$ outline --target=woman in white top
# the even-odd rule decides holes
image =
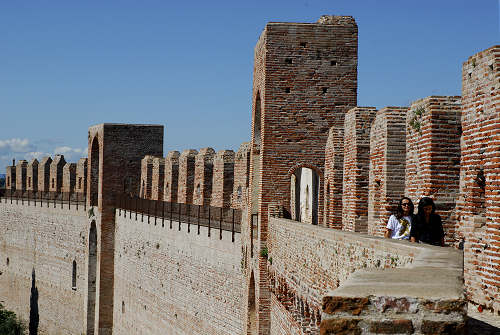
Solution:
[[[396,213],[390,216],[387,224],[386,229],[384,236],[388,238],[404,240],[409,240],[410,236],[411,225],[413,221],[414,213],[414,206],[411,200],[407,197],[404,197],[399,201]]]

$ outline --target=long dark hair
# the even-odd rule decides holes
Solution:
[[[417,215],[421,218],[425,217],[424,216],[424,212],[423,208],[427,206],[432,205],[432,210],[431,215],[435,214],[436,208],[436,206],[434,202],[431,198],[427,197],[422,197],[424,198],[421,198],[418,204],[418,210]]]
[[[409,202],[410,212],[409,216],[413,215],[414,211],[414,205],[411,199],[407,197],[402,197],[399,202],[397,207],[395,215],[397,219],[401,219],[404,215],[404,210],[403,212],[402,204],[403,200],[408,200]]]

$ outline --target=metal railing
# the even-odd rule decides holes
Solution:
[[[77,192],[53,192],[31,191],[12,190],[9,189],[0,191],[0,202],[13,204],[13,203],[30,206],[41,206],[57,208],[59,205],[61,209],[65,207],[69,209],[73,208],[77,209],[82,208],[86,211],[86,194]]]
[[[217,207],[206,205],[197,205],[145,199],[137,197],[131,197],[127,195],[122,195],[117,198],[116,208],[119,216],[123,216],[138,221],[156,224],[167,225],[171,230],[176,224],[178,230],[181,231],[181,223],[186,224],[188,233],[194,228],[197,234],[200,234],[200,227],[207,227],[208,235],[210,237],[212,233],[218,233],[221,240],[222,238],[222,231],[230,231],[232,234],[232,241],[234,242],[235,233],[241,233],[241,227],[242,211],[238,209]]]

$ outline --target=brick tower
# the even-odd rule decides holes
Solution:
[[[259,255],[266,248],[268,215],[270,207],[279,207],[285,212],[291,213],[291,176],[300,176],[300,169],[307,168],[312,170],[314,180],[320,181],[313,190],[313,207],[312,222],[322,224],[322,202],[323,169],[325,157],[325,147],[329,129],[334,126],[343,129],[345,112],[356,105],[357,93],[357,25],[352,17],[340,16],[324,16],[316,23],[268,23],[255,48],[252,106],[252,128],[250,185],[248,215],[248,225],[243,228],[244,240],[244,249],[248,289],[247,334],[268,334],[270,325],[270,298],[267,281],[266,258]],[[252,227],[259,227],[252,233]]]

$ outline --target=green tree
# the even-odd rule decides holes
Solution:
[[[6,310],[2,304],[0,304],[0,334],[5,335],[24,335],[26,327],[17,317],[15,313],[11,311]]]

